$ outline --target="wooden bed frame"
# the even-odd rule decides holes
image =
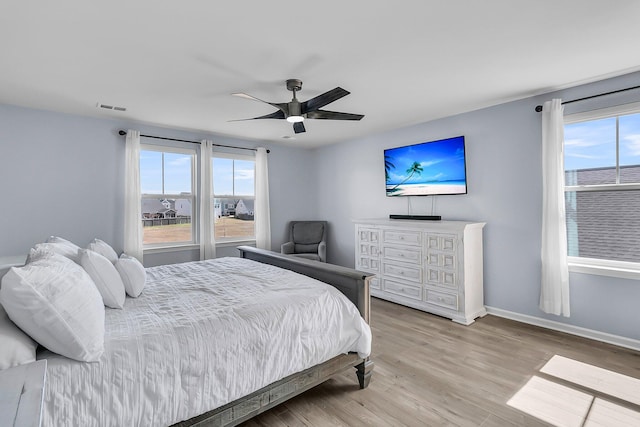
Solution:
[[[255,416],[325,381],[331,377],[349,368],[355,367],[361,390],[368,386],[374,365],[369,358],[361,359],[355,352],[338,356],[326,362],[280,380],[244,397],[206,413],[176,424],[173,426],[234,426]],[[342,292],[351,301],[355,304],[364,320],[369,323],[370,298],[369,283],[373,275],[348,268],[295,257],[247,246],[238,247],[241,257],[297,272],[332,285]]]

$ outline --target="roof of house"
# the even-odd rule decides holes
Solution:
[[[143,213],[157,213],[166,210],[166,207],[162,204],[161,199],[151,199],[143,198],[141,208]]]
[[[622,191],[606,191],[602,192],[584,191],[566,194],[567,231],[569,248],[569,255],[591,258],[605,258],[622,261],[640,262],[640,190],[626,190]],[[604,184],[615,183],[615,168],[607,168],[587,169],[574,172],[567,172],[566,183],[575,185]],[[640,166],[621,167],[620,174],[622,183],[640,182]]]
[[[254,209],[254,200],[252,199],[241,199],[238,203],[242,202],[247,210],[249,211],[253,211]],[[237,209],[237,204],[236,207]]]

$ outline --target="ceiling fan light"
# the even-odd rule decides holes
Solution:
[[[300,115],[291,115],[286,118],[286,119],[288,122],[293,123],[302,122],[304,119],[304,117]]]

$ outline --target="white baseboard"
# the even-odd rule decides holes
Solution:
[[[531,316],[509,311],[497,308],[486,306],[487,313],[493,315],[521,322],[583,337],[603,342],[638,351],[640,351],[640,340],[637,340],[584,328],[563,323]]]

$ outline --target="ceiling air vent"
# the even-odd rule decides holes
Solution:
[[[98,102],[96,105],[96,107],[109,110],[121,111],[122,112],[126,111],[126,108],[124,107],[114,106]]]

